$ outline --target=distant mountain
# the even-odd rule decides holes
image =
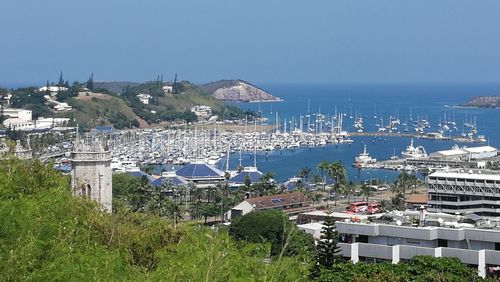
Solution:
[[[497,95],[493,96],[476,96],[471,98],[470,100],[460,106],[472,107],[489,108],[500,108],[500,95]]]
[[[199,86],[203,92],[219,100],[225,101],[242,102],[272,102],[283,101],[280,98],[273,96],[264,90],[253,85],[245,81],[241,80],[221,80],[219,81],[210,83]]]

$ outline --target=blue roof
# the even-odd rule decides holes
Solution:
[[[54,165],[53,168],[54,169],[58,171],[64,172],[67,173],[71,171],[72,167],[71,165],[66,165],[60,164],[62,165]]]
[[[176,171],[176,174],[183,177],[187,179],[212,178],[220,178],[224,176],[224,173],[218,169],[207,164],[195,162],[188,164]]]
[[[151,182],[155,180],[153,177],[148,174],[141,171],[130,171],[126,172],[126,173],[134,177],[136,177],[140,178],[144,176],[146,176],[149,182]]]
[[[100,132],[105,132],[107,133],[112,132],[114,131],[114,127],[112,126],[96,126],[93,130],[93,131]]]
[[[179,185],[186,184],[187,182],[187,181],[180,177],[176,176],[172,177],[162,177],[158,178],[150,183],[153,186],[157,187],[162,185],[166,182],[170,181],[172,185]]]
[[[298,185],[299,181],[300,181],[301,182],[302,188],[307,189],[312,189],[313,187],[314,186],[309,183],[301,180],[297,181],[298,180],[289,180],[284,183],[283,184],[283,185],[286,189],[290,191],[296,189]]]
[[[238,173],[238,174],[228,180],[231,182],[242,184],[244,183],[246,177],[247,175],[250,179],[251,183],[254,183],[259,181],[262,175],[262,173],[258,171],[245,171]]]

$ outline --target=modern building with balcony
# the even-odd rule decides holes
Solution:
[[[496,267],[500,265],[500,229],[496,229],[491,226],[487,226],[493,229],[481,229],[469,224],[455,222],[448,226],[459,226],[456,228],[444,227],[444,220],[449,220],[446,215],[440,214],[446,219],[440,218],[441,226],[429,226],[407,225],[399,221],[395,222],[377,223],[372,222],[368,223],[342,222],[336,222],[336,228],[343,240],[340,244],[343,256],[349,258],[355,263],[360,261],[375,262],[388,261],[394,263],[409,260],[414,256],[423,255],[438,257],[455,257],[466,264],[477,267],[479,276],[485,277],[489,267]]]
[[[426,179],[427,188],[429,196],[428,207],[428,212],[441,212],[453,214],[459,213],[460,214],[474,213],[480,216],[487,217],[496,217],[500,216],[500,173],[486,170],[465,170],[444,171],[436,172],[429,175]]]

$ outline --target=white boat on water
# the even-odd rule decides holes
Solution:
[[[364,144],[364,147],[363,152],[358,155],[355,159],[353,166],[357,168],[366,167],[364,166],[372,164],[376,163],[376,159],[371,157],[367,151],[366,148],[366,144]]]
[[[401,154],[405,159],[414,158],[418,158],[427,157],[427,154],[424,147],[423,146],[419,146],[415,147],[413,141],[413,139],[411,139],[411,143],[410,144],[405,150],[401,152]]]

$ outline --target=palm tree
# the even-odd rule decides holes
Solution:
[[[366,196],[366,201],[368,201],[370,196],[371,196],[372,193],[371,188],[371,187],[365,184],[364,183],[361,187],[361,193],[365,198]]]
[[[182,214],[180,206],[176,203],[171,201],[168,201],[166,205],[166,216],[172,220],[173,220],[176,225],[181,218],[182,220]]]
[[[334,186],[334,190],[336,194],[336,196],[345,184],[347,179],[345,169],[341,161],[337,161],[333,163],[329,163],[327,172],[330,177],[331,178],[335,180]],[[334,202],[335,207],[337,202],[337,197],[335,197]]]
[[[317,168],[321,174],[323,179],[323,190],[326,190],[326,178],[325,173],[329,171],[330,165],[330,163],[326,161],[321,161],[317,166]]]
[[[307,178],[309,175],[311,171],[311,169],[306,166],[306,167],[301,168],[298,173],[299,177],[303,180],[307,179]]]
[[[355,188],[356,188],[355,184],[351,181],[349,181],[343,188],[343,193],[347,196],[348,204],[350,204],[352,195],[355,193]]]

